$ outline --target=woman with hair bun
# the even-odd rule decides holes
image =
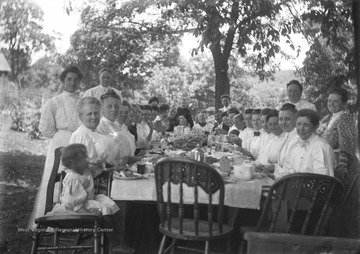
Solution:
[[[29,221],[29,228],[35,227],[34,220],[36,217],[43,216],[45,211],[45,207],[46,191],[54,160],[54,150],[59,147],[64,147],[68,145],[71,135],[81,124],[76,108],[79,98],[75,93],[79,86],[83,76],[80,70],[77,66],[67,66],[60,75],[60,79],[63,85],[63,92],[60,94],[48,100],[43,106],[41,110],[41,116],[39,125],[39,129],[42,135],[50,140],[42,178],[41,182],[34,205],[32,214]]]

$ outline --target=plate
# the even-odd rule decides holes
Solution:
[[[132,177],[124,177],[117,174],[115,174],[112,176],[116,179],[123,180],[134,180],[141,179],[145,179],[147,178],[139,174],[135,173],[134,172]]]

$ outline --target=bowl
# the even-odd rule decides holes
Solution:
[[[252,179],[253,170],[254,166],[251,164],[240,164],[236,165],[236,164],[233,166],[234,170],[234,176],[236,179],[243,180],[247,181]]]

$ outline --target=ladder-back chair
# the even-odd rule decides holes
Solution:
[[[160,222],[159,229],[163,236],[159,250],[160,254],[176,248],[186,248],[178,244],[180,240],[205,242],[205,249],[199,252],[209,253],[209,242],[213,240],[222,239],[228,239],[227,248],[229,252],[229,238],[233,230],[232,226],[223,223],[224,193],[224,185],[223,180],[217,171],[208,165],[188,158],[164,158],[156,163],[155,168],[155,174],[157,201],[158,212],[160,217]],[[172,243],[165,249],[165,245],[167,238],[172,238]],[[185,206],[190,205],[191,215],[186,215]],[[203,208],[207,218],[203,220],[200,217]],[[201,205],[199,199],[202,194],[205,194],[206,205],[203,198]],[[176,198],[172,197],[173,192],[177,191]]]
[[[56,253],[60,250],[73,250],[75,254],[76,249],[77,250],[89,251],[91,253],[105,253],[105,242],[104,233],[98,230],[102,223],[102,215],[87,214],[79,213],[80,214],[52,215],[45,215],[49,212],[51,212],[54,206],[54,191],[57,182],[59,185],[59,191],[58,195],[60,196],[62,189],[62,181],[66,175],[65,170],[58,174],[61,158],[62,148],[57,148],[55,151],[55,155],[54,162],[47,188],[45,211],[44,216],[35,218],[36,227],[33,234],[32,254],[53,251]],[[101,190],[104,194],[109,195],[111,186],[112,176],[112,172],[106,172],[104,171],[94,179],[95,189],[96,192]],[[60,235],[74,235],[75,237],[61,241]],[[89,235],[94,239],[91,241],[81,241],[87,239]],[[49,239],[51,240],[52,237],[52,243],[49,243]]]

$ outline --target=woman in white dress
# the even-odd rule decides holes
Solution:
[[[74,143],[78,143],[83,144],[86,146],[89,159],[89,163],[98,165],[100,171],[107,164],[113,165],[118,170],[122,157],[117,145],[110,135],[105,135],[99,132],[96,128],[99,126],[101,114],[101,102],[97,98],[93,97],[84,97],[80,99],[78,105],[78,109],[79,117],[82,123],[82,124],[72,135],[70,139],[70,144]]]
[[[60,94],[48,100],[41,109],[41,116],[39,125],[39,129],[43,136],[50,139],[42,178],[41,182],[30,218],[28,227],[31,228],[35,227],[34,220],[36,217],[43,216],[45,211],[46,190],[53,165],[54,159],[54,150],[59,147],[64,147],[68,145],[72,134],[81,124],[76,108],[79,98],[75,93],[79,86],[81,80],[83,76],[78,67],[74,66],[69,66],[61,73],[60,78],[63,85],[63,92]]]
[[[122,96],[121,91],[111,86],[111,84],[114,80],[112,75],[112,71],[108,68],[102,68],[99,72],[99,77],[100,83],[98,86],[91,88],[84,93],[83,97],[95,97],[99,99],[100,99],[101,95],[105,93],[109,90],[112,90],[119,95],[120,99],[122,99]]]
[[[282,147],[285,136],[285,132],[280,128],[279,123],[279,114],[277,110],[273,110],[267,114],[265,121],[268,128],[270,132],[269,136],[266,142],[264,142],[260,150],[259,157],[257,162],[263,165],[267,172],[274,172],[275,166],[274,164],[278,162],[279,154]]]
[[[197,135],[205,134],[207,133],[211,133],[213,130],[214,125],[211,123],[206,121],[208,116],[207,117],[207,113],[205,111],[201,111],[197,116],[197,122],[192,129],[192,132]]]
[[[101,113],[101,103],[96,97],[82,97],[77,106],[79,117],[82,123],[82,124],[72,135],[70,139],[70,144],[74,144],[76,143],[85,145],[87,152],[90,167],[94,169],[94,175],[97,175],[107,168],[107,171],[111,167],[115,170],[120,170],[122,167],[122,157],[118,146],[111,136],[102,134],[97,129],[100,123]],[[134,251],[122,246],[115,246],[120,253],[131,253]],[[114,223],[120,221],[120,213],[114,213],[112,219]],[[124,235],[119,235],[119,236],[123,244]],[[119,230],[118,234],[121,234]]]
[[[137,141],[136,143],[138,148],[145,149],[149,148],[149,142],[151,141],[154,129],[153,130],[152,117],[152,107],[149,105],[144,105],[142,109],[142,119],[140,123],[136,125],[137,131]]]
[[[296,115],[297,111],[296,106],[290,103],[286,103],[284,104],[283,104],[279,112],[279,125],[285,134],[284,141],[281,149],[279,155],[278,162],[275,167],[283,167],[284,159],[285,159],[285,155],[287,151],[292,144],[297,141],[297,139],[298,135],[295,127],[296,125]]]

